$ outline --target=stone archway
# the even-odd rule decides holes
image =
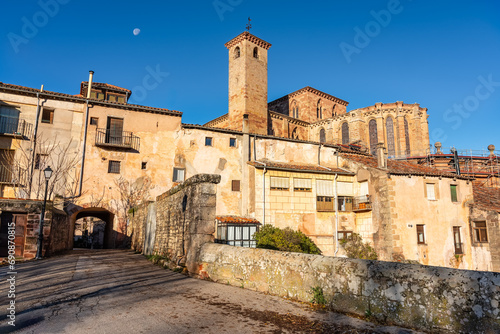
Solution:
[[[74,229],[76,221],[79,219],[87,217],[94,217],[100,219],[106,223],[104,231],[104,239],[103,248],[108,249],[115,248],[115,234],[113,228],[113,224],[115,216],[116,215],[104,208],[96,207],[92,207],[88,208],[83,208],[72,214],[70,220],[74,235]]]

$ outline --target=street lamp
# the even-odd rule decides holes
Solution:
[[[41,260],[42,256],[43,232],[43,224],[47,199],[48,187],[48,183],[53,171],[52,170],[49,165],[44,171],[44,174],[46,182],[44,200],[41,213],[39,225],[39,232],[38,247],[37,254],[36,258]]]

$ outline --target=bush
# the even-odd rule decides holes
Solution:
[[[355,258],[369,260],[377,260],[378,256],[374,249],[367,243],[364,243],[360,235],[356,233],[353,233],[351,238],[341,240],[340,242],[343,246],[347,256],[351,258]]]
[[[296,252],[312,254],[321,254],[321,250],[316,246],[312,240],[300,231],[295,231],[290,228],[281,229],[270,225],[266,225],[253,235],[255,240],[256,240],[257,248],[263,248],[283,251],[292,252]]]

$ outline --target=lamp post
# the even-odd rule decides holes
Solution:
[[[44,220],[45,210],[47,199],[48,187],[48,183],[53,171],[52,170],[49,165],[44,171],[44,174],[46,182],[45,192],[43,204],[40,218],[39,227],[39,233],[38,246],[36,259],[41,259],[42,257],[43,232],[43,224]]]

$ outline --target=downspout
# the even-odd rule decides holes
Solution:
[[[44,85],[42,85],[40,91],[41,92],[37,92],[37,104],[36,113],[35,126],[33,138],[33,150],[31,168],[30,174],[29,187],[28,195],[31,199],[32,182],[33,178],[34,168],[36,156],[36,143],[38,128],[39,121],[40,107],[40,95],[43,91],[44,87]]]
[[[337,181],[338,175],[336,172],[334,181],[335,183],[335,194],[334,192],[335,200],[335,236],[334,234],[335,241],[335,245],[336,245],[335,249],[334,256],[336,256],[339,249],[338,234],[338,224],[339,220],[338,211],[338,207],[337,188]]]
[[[81,167],[80,173],[78,194],[74,196],[69,197],[65,197],[65,199],[71,199],[80,197],[82,194],[83,177],[86,152],[87,132],[88,127],[89,109],[89,101],[91,93],[91,89],[94,71],[89,71],[89,75],[88,88],[86,99],[85,125],[84,128],[83,147]]]

